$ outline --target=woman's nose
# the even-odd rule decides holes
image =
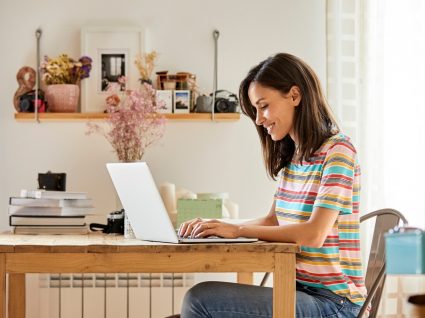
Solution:
[[[257,124],[255,125],[262,125],[262,124],[264,121],[264,117],[260,111],[257,111],[255,123]]]

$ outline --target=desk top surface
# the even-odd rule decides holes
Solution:
[[[143,241],[135,239],[124,239],[123,236],[118,236],[95,233],[84,235],[17,235],[9,233],[0,233],[0,253],[110,253],[121,253],[144,252],[148,253],[173,252],[262,252],[296,253],[300,249],[296,244],[288,243],[263,242],[247,243],[207,243],[185,244],[175,244]]]

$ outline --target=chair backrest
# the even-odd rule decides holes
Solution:
[[[399,211],[392,209],[382,209],[366,214],[360,218],[360,222],[375,218],[375,224],[367,268],[365,279],[365,284],[368,291],[368,295],[366,300],[358,317],[362,317],[368,306],[371,305],[371,309],[369,313],[370,318],[376,318],[385,280],[385,245],[384,234],[399,224],[401,219],[402,223],[407,225],[407,220]]]

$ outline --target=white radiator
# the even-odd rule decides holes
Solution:
[[[181,305],[185,292],[195,283],[193,274],[144,274],[37,274],[27,275],[26,301],[26,317],[31,318],[143,318],[159,318],[180,312]]]

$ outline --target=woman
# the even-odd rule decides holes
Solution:
[[[180,235],[204,236],[215,235],[226,237],[254,237],[267,241],[293,242],[301,246],[301,252],[297,255],[296,276],[297,281],[296,317],[356,317],[364,301],[366,292],[361,267],[359,233],[359,181],[360,173],[355,149],[347,136],[341,133],[323,94],[317,75],[307,64],[293,55],[281,53],[267,59],[251,69],[241,84],[239,92],[243,113],[249,116],[255,124],[261,141],[265,165],[270,176],[274,179],[279,178],[278,186],[270,212],[264,217],[238,225],[225,223],[217,220],[206,220],[196,219],[185,223],[179,228]],[[217,282],[205,282],[192,287],[185,296],[182,313],[182,318],[203,317],[272,317],[272,288]]]

